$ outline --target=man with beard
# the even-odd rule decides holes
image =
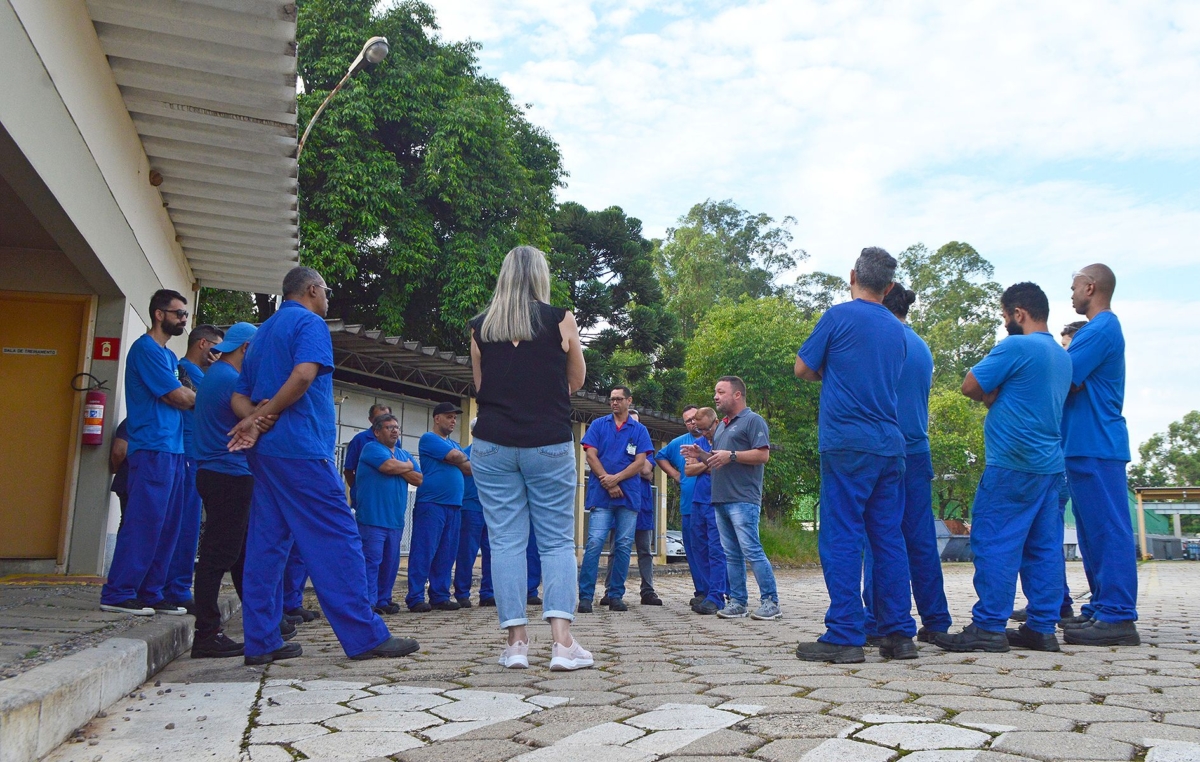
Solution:
[[[171,337],[182,335],[188,317],[187,300],[177,292],[165,289],[154,292],[149,305],[152,327],[131,345],[126,361],[125,395],[128,412],[128,503],[118,535],[109,577],[101,592],[101,610],[146,616],[157,612],[175,615],[187,614],[186,609],[164,602],[163,591],[179,534],[186,469],[183,442],[183,412],[194,407],[195,391],[184,387],[178,379],[177,357],[165,346]]]
[[[1071,359],[1048,331],[1049,304],[1045,293],[1034,283],[1018,283],[1001,294],[1001,308],[1009,335],[966,375],[961,393],[988,406],[985,428],[986,466],[974,499],[971,545],[975,555],[974,585],[979,598],[972,611],[972,623],[956,634],[936,634],[933,642],[944,650],[1006,652],[1013,646],[1048,652],[1060,650],[1055,634],[1065,579],[1062,555],[1063,525],[1057,508],[1063,465],[1060,430],[1063,406],[1071,383]],[[1018,574],[1029,600],[1027,622],[1015,630],[1004,631],[1012,610]]]

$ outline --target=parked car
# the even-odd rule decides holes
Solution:
[[[686,552],[684,544],[682,531],[674,530],[669,530],[665,532],[666,554],[667,558],[682,558],[686,556]]]

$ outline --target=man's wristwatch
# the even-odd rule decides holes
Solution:
[[[735,463],[737,462],[737,452],[735,451],[731,451],[730,454],[730,462]]]

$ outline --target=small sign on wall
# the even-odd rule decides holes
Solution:
[[[56,356],[58,353],[56,349],[30,348],[8,347],[3,347],[1,352],[5,355],[49,356]]]
[[[120,343],[120,338],[112,337],[95,337],[92,356],[93,360],[102,360],[115,361],[119,359]]]

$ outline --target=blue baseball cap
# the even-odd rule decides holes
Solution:
[[[239,322],[230,327],[226,333],[223,341],[212,348],[215,352],[225,353],[235,351],[253,337],[257,330],[256,326],[246,322]]]

